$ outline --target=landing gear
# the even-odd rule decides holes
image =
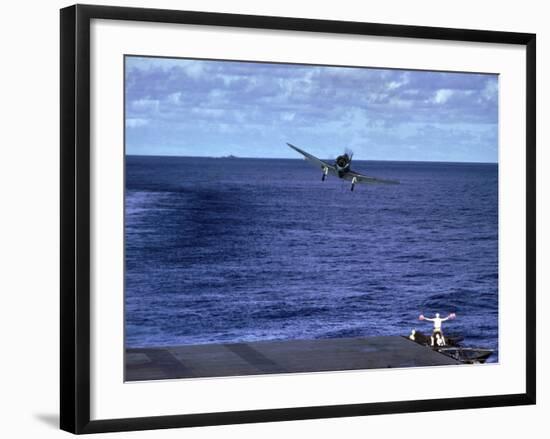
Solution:
[[[349,190],[354,191],[355,184],[357,183],[357,178],[355,177],[354,176],[352,180],[351,189]]]
[[[326,177],[328,173],[328,168],[326,167],[324,168],[323,169],[322,181],[325,181]]]

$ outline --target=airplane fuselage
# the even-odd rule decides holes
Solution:
[[[347,174],[350,170],[351,158],[348,154],[345,154],[338,156],[335,162],[335,165],[337,173],[340,178],[344,178],[345,174]]]
[[[351,170],[351,164],[353,153],[346,153],[339,155],[333,163],[321,160],[305,151],[287,142],[288,146],[300,154],[309,162],[318,169],[322,169],[321,181],[325,181],[326,177],[330,174],[337,176],[342,179],[345,179],[351,181],[351,191],[353,191],[356,184],[359,183],[389,183],[394,184],[399,182],[397,181],[387,180],[364,175]]]

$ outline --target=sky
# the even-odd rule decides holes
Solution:
[[[356,160],[446,161],[455,162],[498,162],[498,75],[482,74],[303,65],[126,56],[125,61],[125,101],[126,155],[225,156],[276,158],[301,158],[285,144],[291,143],[321,158],[333,158],[347,150],[352,150]]]

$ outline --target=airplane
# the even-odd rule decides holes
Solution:
[[[352,171],[350,167],[353,155],[352,153],[345,153],[338,156],[332,165],[312,155],[289,143],[287,143],[288,146],[304,156],[305,160],[317,167],[320,167],[322,171],[322,177],[321,181],[325,181],[326,177],[329,173],[343,179],[351,181],[351,191],[354,191],[355,185],[359,183],[374,183],[399,184],[399,181],[393,180],[381,179],[376,177],[366,176],[353,171]]]

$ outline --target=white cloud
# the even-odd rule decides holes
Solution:
[[[129,128],[133,128],[145,126],[149,124],[149,120],[148,119],[138,118],[127,118],[126,121],[126,127]]]
[[[399,81],[392,81],[386,84],[386,88],[389,90],[394,90],[408,83],[408,79],[407,78],[403,78],[403,80]]]
[[[204,64],[201,62],[197,61],[193,61],[191,62],[182,62],[180,66],[184,70],[187,75],[188,76],[194,79],[199,79],[202,75],[204,71]]]
[[[454,91],[450,89],[441,89],[437,90],[433,99],[433,103],[434,102],[438,104],[443,104],[448,101],[448,100],[454,93]]]
[[[205,64],[201,61],[189,59],[144,57],[128,57],[126,60],[128,70],[132,70],[135,69],[143,71],[159,70],[164,72],[168,72],[174,68],[180,69],[189,77],[193,79],[200,79],[205,71]]]
[[[131,102],[132,109],[133,108],[137,110],[149,110],[158,111],[160,102],[158,101],[160,100],[150,99],[139,99]]]
[[[194,108],[190,111],[194,114],[207,117],[211,117],[215,118],[222,117],[225,113],[225,111],[221,109],[209,108]]]
[[[170,93],[172,94],[168,95],[168,101],[173,104],[180,104],[181,92],[176,92],[174,93]]]
[[[283,112],[281,115],[281,119],[284,121],[290,121],[294,120],[295,114],[294,112]]]
[[[498,81],[492,79],[488,79],[490,80],[487,80],[484,88],[482,92],[482,95],[485,99],[490,100],[495,100],[498,95]]]
[[[389,100],[389,105],[394,108],[404,109],[408,109],[412,108],[413,104],[413,102],[409,100],[406,100],[397,98],[393,98]]]

